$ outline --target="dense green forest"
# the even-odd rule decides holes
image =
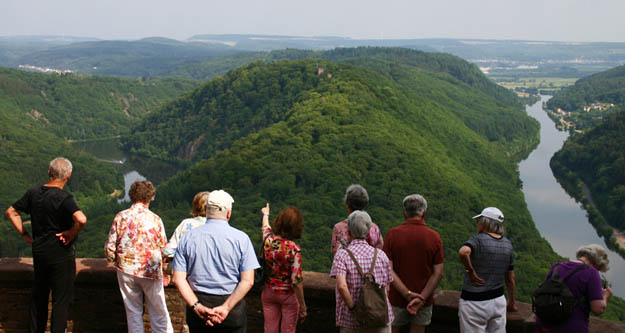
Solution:
[[[125,141],[127,149],[162,158],[188,158],[198,162],[160,186],[153,207],[164,218],[168,231],[175,227],[193,195],[200,190],[224,188],[236,198],[232,224],[247,232],[256,244],[260,239],[258,210],[266,202],[270,202],[275,212],[289,204],[299,206],[305,214],[305,234],[301,242],[306,270],[328,271],[332,259],[329,247],[332,226],[346,216],[341,194],[350,183],[362,183],[370,192],[372,202],[369,211],[384,232],[402,222],[401,201],[405,195],[416,192],[424,195],[430,203],[428,223],[442,234],[448,260],[442,288],[459,290],[463,269],[456,259],[458,247],[477,230],[471,217],[488,205],[500,206],[509,220],[508,234],[517,250],[520,295],[525,301],[557,256],[535,228],[524,202],[515,163],[537,143],[538,124],[526,115],[515,96],[486,79],[477,68],[456,57],[398,49],[363,48],[354,50],[342,49],[327,53],[323,59],[252,63],[206,83],[193,92],[148,115]]]
[[[130,130],[131,126],[137,123],[142,116],[156,108],[160,104],[196,87],[198,82],[188,79],[124,79],[101,76],[66,74],[46,74],[27,72],[19,70],[0,68],[0,100],[13,104],[16,110],[36,121],[46,130],[60,137],[75,140],[117,136]]]
[[[595,128],[581,135],[574,136],[568,139],[562,149],[554,155],[551,161],[551,168],[560,180],[569,184],[573,184],[577,192],[575,196],[579,198],[583,196],[581,181],[589,188],[593,201],[603,216],[609,224],[625,231],[625,108],[619,111],[611,115]],[[612,234],[610,229],[608,235]]]
[[[164,159],[172,158],[199,159],[208,157],[216,151],[228,147],[234,139],[248,134],[284,118],[284,112],[301,99],[306,90],[316,87],[320,80],[316,70],[302,73],[284,73],[282,64],[271,64],[276,70],[264,70],[264,61],[240,68],[223,77],[210,81],[193,93],[189,99],[182,99],[149,116],[138,126],[133,129],[133,135],[123,139],[127,150]],[[451,55],[427,53],[404,49],[358,48],[354,49],[340,49],[314,54],[319,60],[310,63],[318,65],[325,59],[335,62],[347,63],[375,71],[396,84],[402,91],[433,100],[451,110],[470,128],[507,148],[506,154],[516,154],[526,152],[538,139],[525,140],[529,136],[536,135],[537,124],[518,111],[521,105],[513,93],[494,84],[483,75],[477,67]],[[302,51],[286,50],[276,57],[300,58],[304,55]],[[431,82],[435,82],[434,86],[421,85],[414,77]],[[482,98],[487,93],[489,100]],[[304,84],[293,84],[300,81]],[[248,120],[242,123],[241,118]]]

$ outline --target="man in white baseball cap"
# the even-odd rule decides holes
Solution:
[[[174,272],[173,279],[187,305],[186,319],[190,332],[245,332],[247,325],[245,302],[244,297],[253,285],[255,269],[260,267],[251,242],[246,233],[234,228],[229,224],[234,198],[221,189],[208,193],[206,212],[207,219],[204,225],[191,230],[182,235],[177,247],[172,266]]]
[[[503,214],[498,208],[494,207],[486,207],[488,208],[484,208],[480,214],[473,217],[473,219],[476,219],[480,217],[487,217],[501,223],[503,223],[504,219],[504,215]]]
[[[480,214],[473,217],[478,223],[478,234],[467,240],[459,250],[459,257],[466,271],[459,305],[460,332],[506,332],[506,311],[517,311],[515,300],[514,250],[509,240],[503,236],[504,228],[504,214],[496,207],[486,207]],[[508,293],[508,301],[504,296],[504,283]]]

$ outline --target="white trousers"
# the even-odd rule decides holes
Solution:
[[[145,278],[140,278],[118,271],[117,272],[117,277],[126,312],[128,331],[130,333],[144,333],[143,316],[143,307],[144,295],[147,306],[150,319],[151,331],[155,333],[159,333],[164,332],[169,333],[173,333],[173,328],[165,300],[164,288],[161,280],[156,280]]]
[[[471,301],[460,299],[459,304],[459,315],[460,331],[463,333],[468,332],[489,332],[506,333],[506,309],[507,303],[504,295],[490,300],[482,301]]]

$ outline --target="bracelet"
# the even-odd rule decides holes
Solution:
[[[268,216],[271,214],[265,213],[263,213],[263,216]]]
[[[409,299],[412,294],[412,291],[408,290],[407,295],[407,296]]]
[[[201,304],[199,300],[198,301],[194,303],[191,307],[191,308],[195,310],[196,307]]]

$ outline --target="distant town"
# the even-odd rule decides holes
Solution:
[[[67,69],[57,69],[45,67],[41,67],[32,65],[26,65],[20,64],[18,67],[22,69],[30,70],[48,73],[54,73],[61,74],[74,73],[74,71]]]

